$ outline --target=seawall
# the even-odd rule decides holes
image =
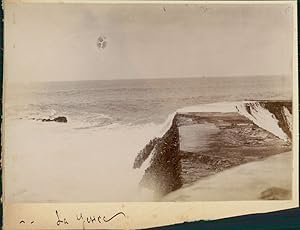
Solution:
[[[157,196],[157,199],[171,192],[183,187],[189,186],[201,179],[233,167],[250,162],[261,160],[269,156],[286,152],[291,150],[292,124],[292,105],[291,101],[248,101],[228,104],[224,107],[219,104],[182,109],[176,112],[164,134],[153,139],[138,153],[134,163],[134,168],[140,168],[145,161],[150,159],[149,164],[140,183],[141,186],[146,187],[154,191]]]

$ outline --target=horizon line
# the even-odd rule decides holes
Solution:
[[[119,81],[126,80],[124,81],[137,80],[159,80],[178,79],[197,79],[220,78],[242,78],[261,77],[282,77],[287,76],[292,74],[278,74],[270,75],[260,74],[258,75],[227,75],[223,76],[219,75],[215,75],[205,76],[206,75],[200,76],[178,77],[156,77],[150,78],[152,77],[144,78],[117,78],[97,79],[93,79],[67,80],[68,79],[62,80],[57,80],[41,81],[37,80],[19,81],[11,81],[7,79],[6,81],[9,83],[27,83],[25,82],[32,83],[38,83],[57,82],[72,82],[91,81]]]

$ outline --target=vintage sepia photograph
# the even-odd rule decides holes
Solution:
[[[202,4],[191,3],[119,4],[96,4],[24,3],[5,8],[6,20],[10,23],[5,32],[10,41],[6,45],[7,55],[4,82],[3,128],[2,145],[4,153],[4,200],[9,203],[103,202],[170,202],[292,200],[294,191],[293,183],[295,172],[293,168],[295,152],[293,151],[295,131],[293,127],[294,109],[293,95],[296,78],[294,74],[294,5],[287,2],[282,4],[244,3],[227,4],[206,2]]]

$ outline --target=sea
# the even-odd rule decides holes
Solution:
[[[20,84],[13,88],[14,91],[10,93],[8,115],[17,118],[46,118],[56,116],[66,116],[76,130],[81,128],[85,129],[94,128],[115,124],[135,125],[149,123],[160,123],[164,121],[168,115],[180,108],[192,105],[203,104],[226,101],[235,101],[267,99],[292,99],[292,93],[291,85],[282,77],[231,77],[221,78],[215,77],[213,78],[162,79],[130,80],[109,80],[87,81],[61,82],[41,82],[26,84]]]
[[[152,192],[140,187],[139,183],[148,164],[138,169],[132,169],[135,157],[145,144],[159,132],[169,115],[181,108],[189,106],[219,102],[227,102],[249,100],[292,100],[292,81],[282,76],[255,76],[253,77],[215,77],[160,79],[106,80],[39,82],[11,83],[6,85],[4,99],[4,154],[6,165],[5,176],[5,198],[11,202],[112,202],[135,201],[154,201]],[[53,118],[58,116],[67,116],[68,123],[43,122],[38,119]]]

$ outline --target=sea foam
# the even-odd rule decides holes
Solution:
[[[137,153],[144,148],[147,143],[154,138],[160,138],[170,129],[173,120],[177,113],[192,112],[238,112],[247,117],[256,124],[264,129],[285,140],[287,139],[286,135],[278,125],[277,120],[264,108],[254,103],[253,111],[250,116],[244,106],[246,102],[227,102],[193,106],[182,108],[170,114],[163,124],[125,125],[115,123],[105,126],[92,129],[73,129],[78,125],[71,121],[65,124],[59,123],[10,119],[5,119],[4,151],[6,168],[5,173],[6,178],[5,191],[5,197],[8,201],[17,202],[35,202],[40,201],[44,202],[101,201],[105,202],[114,201],[148,201],[152,199],[152,193],[140,188],[139,183],[144,173],[151,161],[151,154],[139,169],[133,169],[132,166]],[[291,127],[291,116],[286,108],[286,117]]]

